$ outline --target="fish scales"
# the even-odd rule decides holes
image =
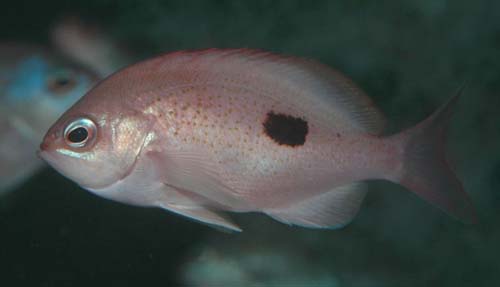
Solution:
[[[172,55],[160,61],[147,62],[127,73],[127,90],[134,108],[142,107],[145,112],[154,115],[160,126],[157,137],[164,137],[165,146],[177,152],[184,152],[192,150],[205,150],[205,160],[212,162],[221,178],[238,196],[253,201],[268,195],[263,207],[274,207],[321,192],[357,179],[344,177],[342,173],[363,174],[359,167],[365,167],[364,160],[346,158],[344,154],[336,152],[352,145],[353,141],[368,145],[359,149],[366,151],[370,144],[369,137],[352,139],[349,134],[360,134],[351,121],[346,121],[346,126],[329,110],[329,117],[314,117],[321,114],[303,108],[323,106],[322,102],[310,102],[305,104],[314,92],[287,79],[283,85],[276,85],[283,76],[279,74],[270,79],[266,78],[269,72],[289,69],[281,58],[265,53],[251,52],[243,58],[239,51],[217,53],[207,59],[202,56],[208,52],[196,54],[184,54],[181,59]],[[269,111],[288,114],[306,119],[309,126],[306,143],[301,148],[289,148],[279,145],[264,132],[262,127]],[[237,73],[232,73],[231,62],[235,56],[237,60],[252,64],[249,68]],[[359,162],[358,173],[351,173],[351,167],[344,163]],[[259,62],[269,57],[272,61],[270,67],[263,69]],[[292,178],[278,187],[271,183],[281,178]],[[240,173],[256,180],[249,182],[240,180]],[[140,86],[141,79],[147,79],[147,87]],[[308,164],[303,165],[303,161],[296,159],[309,157]],[[329,126],[329,122],[338,123],[334,128]],[[334,159],[327,162],[321,159],[326,157]],[[116,83],[110,82],[103,90]],[[351,88],[352,93],[363,93]],[[296,192],[307,189],[307,194]],[[311,183],[315,183],[316,189],[311,189]],[[331,177],[332,171],[340,176]],[[291,101],[288,99],[304,99],[300,101]],[[139,86],[137,91],[129,90]],[[211,66],[218,66],[215,71]]]
[[[284,223],[315,228],[338,228],[348,223],[356,214],[365,195],[365,179],[384,179],[399,183],[453,215],[465,221],[474,219],[474,210],[460,183],[441,158],[442,149],[434,138],[442,134],[456,102],[457,95],[433,115],[415,127],[392,136],[381,136],[386,121],[370,99],[350,80],[328,67],[313,61],[250,50],[210,50],[196,52],[178,52],[157,57],[126,68],[102,82],[63,115],[47,134],[41,146],[41,156],[61,172],[92,192],[108,198],[136,205],[157,206],[205,223],[236,230],[240,228],[221,215],[220,211],[256,211],[265,213]]]

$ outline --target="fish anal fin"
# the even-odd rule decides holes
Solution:
[[[354,183],[335,188],[325,193],[317,195],[291,205],[286,208],[278,209],[270,209],[263,211],[268,215],[279,221],[287,224],[310,228],[323,228],[336,229],[341,228],[351,222],[358,211],[366,193],[363,183]]]

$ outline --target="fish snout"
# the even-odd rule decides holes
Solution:
[[[56,133],[47,133],[44,138],[39,147],[39,149],[37,152],[37,156],[43,160],[48,162],[49,164],[54,160],[55,152],[58,149],[59,141]]]
[[[39,147],[40,150],[39,150],[38,154],[40,155],[41,152],[49,151],[56,141],[57,140],[57,136],[56,133],[52,133],[54,132],[46,134],[42,142]]]
[[[45,140],[40,144],[39,150],[39,154],[42,151],[46,151],[48,149],[49,145]]]

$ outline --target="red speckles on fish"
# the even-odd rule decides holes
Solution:
[[[43,145],[42,155],[57,169],[94,193],[120,201],[138,205],[161,207],[206,223],[236,230],[240,228],[221,215],[220,211],[256,211],[265,213],[284,223],[315,228],[337,228],[350,222],[357,212],[365,194],[364,179],[385,179],[400,183],[458,218],[468,221],[474,220],[474,210],[460,184],[443,159],[441,142],[436,141],[443,133],[456,97],[428,119],[413,128],[393,136],[380,136],[384,126],[384,119],[371,100],[348,79],[328,67],[313,61],[250,50],[210,50],[197,52],[180,52],[164,55],[127,68],[101,83],[63,116],[48,133],[61,130],[75,119],[92,118],[97,124],[100,134],[94,145],[81,150],[69,147],[64,140],[51,140]],[[127,136],[121,136],[117,125],[128,131]]]

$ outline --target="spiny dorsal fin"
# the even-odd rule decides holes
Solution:
[[[311,109],[330,127],[339,130],[367,132],[373,134],[380,134],[385,126],[385,119],[381,113],[370,98],[349,79],[333,69],[316,61],[290,56],[283,56],[263,51],[247,49],[230,49],[226,50],[210,49],[196,52],[183,51],[165,55],[162,60],[166,69],[181,68],[190,69],[194,72],[205,71],[209,74],[221,73],[223,77],[241,78],[243,83],[252,80],[256,87],[269,90],[268,96],[275,97],[277,101],[283,101],[290,102],[296,106]],[[212,79],[217,76],[211,75]]]

